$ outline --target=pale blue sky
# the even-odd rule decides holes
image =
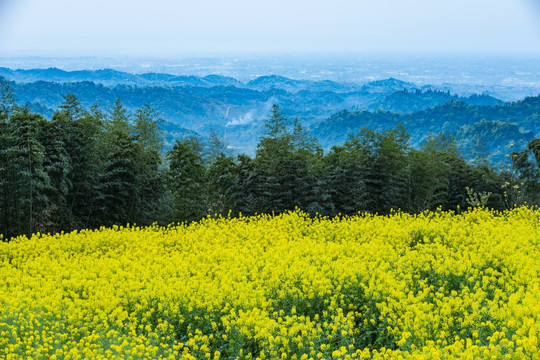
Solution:
[[[290,53],[313,52],[396,52],[419,53],[540,53],[540,0],[277,0],[195,0],[187,1],[145,0],[97,0],[87,1],[65,0],[0,0],[0,56],[25,55],[75,56],[80,55],[106,55],[171,56],[216,53],[253,52],[257,53],[278,52]]]

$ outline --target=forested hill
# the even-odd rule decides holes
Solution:
[[[426,109],[454,101],[462,101],[471,105],[488,105],[492,106],[497,105],[503,105],[502,101],[487,94],[474,94],[464,98],[446,91],[440,91],[429,89],[425,91],[417,90],[412,92],[405,89],[402,91],[397,91],[385,97],[382,101],[373,104],[368,108],[372,111],[381,110],[396,112],[409,113]]]
[[[427,86],[419,88],[415,84],[392,78],[360,84],[291,79],[277,75],[262,76],[245,83],[232,78],[216,75],[201,77],[152,73],[144,74],[132,74],[113,70],[77,71],[70,72],[57,69],[12,70],[0,67],[0,75],[7,78],[19,105],[29,104],[32,110],[49,118],[62,103],[66,94],[74,94],[82,106],[87,109],[98,102],[105,112],[120,98],[127,111],[133,113],[147,103],[160,114],[160,126],[163,131],[166,149],[170,149],[176,140],[191,135],[207,137],[212,129],[226,136],[229,143],[238,153],[254,154],[263,122],[273,104],[278,104],[286,116],[299,119],[301,124],[314,132],[324,149],[344,143],[350,135],[365,127],[376,130],[388,129],[402,122],[410,133],[412,145],[418,147],[430,132],[442,132],[457,137],[459,147],[467,158],[472,158],[477,151],[489,152],[489,160],[496,164],[508,164],[506,156],[511,145],[518,149],[524,149],[529,140],[540,135],[539,115],[540,103],[538,96],[511,103],[505,103],[487,94],[461,96]]]
[[[399,123],[408,129],[412,146],[419,146],[431,132],[437,134],[441,132],[453,135],[456,139],[460,148],[467,157],[471,157],[475,151],[482,151],[488,153],[491,161],[496,164],[507,163],[506,156],[511,149],[524,149],[531,138],[540,136],[540,97],[530,97],[523,100],[498,106],[476,106],[459,101],[455,101],[432,108],[408,114],[403,114],[384,111],[369,112],[365,111],[342,111],[319,123],[313,129],[313,134],[319,138],[323,147],[328,148],[336,144],[343,144],[348,138],[350,134],[354,134],[365,127],[373,130],[382,131],[393,128]]]
[[[229,143],[239,153],[254,154],[262,122],[273,104],[277,104],[289,118],[297,118],[306,127],[312,129],[324,128],[329,119],[337,119],[333,115],[344,110],[351,112],[386,110],[398,113],[409,113],[439,106],[452,101],[461,101],[471,105],[495,105],[503,103],[487,94],[467,96],[461,96],[427,86],[419,87],[412,83],[393,78],[368,82],[363,84],[291,79],[275,75],[261,76],[248,82],[242,82],[232,78],[218,75],[210,75],[202,77],[152,73],[142,74],[132,74],[108,69],[100,70],[65,71],[54,68],[47,69],[15,70],[0,67],[0,75],[8,80],[19,105],[28,104],[33,111],[50,118],[63,101],[65,94],[74,94],[82,106],[87,109],[98,102],[104,111],[110,107],[120,97],[128,112],[133,113],[147,103],[160,114],[167,148],[171,147],[175,140],[189,134],[209,135],[211,129],[227,136]],[[325,146],[333,144],[335,140],[343,141],[347,138],[335,139],[336,134],[319,132],[320,140]],[[422,138],[430,131],[419,127],[414,127],[413,139]],[[391,115],[390,121],[399,115]],[[505,117],[496,121],[508,121]],[[378,118],[379,114],[367,115]],[[534,131],[524,126],[525,131]]]

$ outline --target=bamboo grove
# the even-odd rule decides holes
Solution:
[[[327,216],[348,215],[363,212],[387,214],[394,208],[413,213],[437,209],[460,211],[470,205],[481,204],[497,210],[509,209],[522,204],[540,204],[540,139],[531,140],[528,149],[510,153],[509,169],[495,169],[480,155],[473,161],[465,161],[453,140],[445,135],[430,135],[420,149],[409,147],[406,129],[399,126],[389,131],[379,132],[365,129],[354,135],[342,146],[335,146],[326,153],[300,124],[284,117],[278,106],[274,106],[264,125],[255,156],[233,155],[218,135],[212,134],[208,141],[193,137],[180,140],[165,154],[155,111],[147,105],[130,115],[119,99],[110,109],[103,109],[96,105],[85,111],[73,95],[66,95],[63,103],[49,120],[23,107],[15,106],[9,87],[5,81],[0,87],[0,232],[5,239],[22,234],[46,233],[133,223],[144,225],[198,220],[208,215],[279,213],[299,208],[308,213]]]

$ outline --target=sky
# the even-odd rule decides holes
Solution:
[[[229,53],[390,53],[435,54],[540,54],[540,0],[280,0],[144,0],[99,0],[85,1],[63,0],[0,0],[0,56],[120,56],[124,55],[147,56],[172,56]]]

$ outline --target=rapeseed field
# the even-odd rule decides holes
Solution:
[[[103,228],[99,230],[18,238],[0,244],[0,359],[411,359],[540,359],[540,211],[524,207],[502,213],[477,208],[458,215],[450,212],[435,212],[418,215],[397,213],[387,216],[363,215],[331,219],[308,216],[299,211],[281,215],[226,219],[213,217],[190,225]]]

